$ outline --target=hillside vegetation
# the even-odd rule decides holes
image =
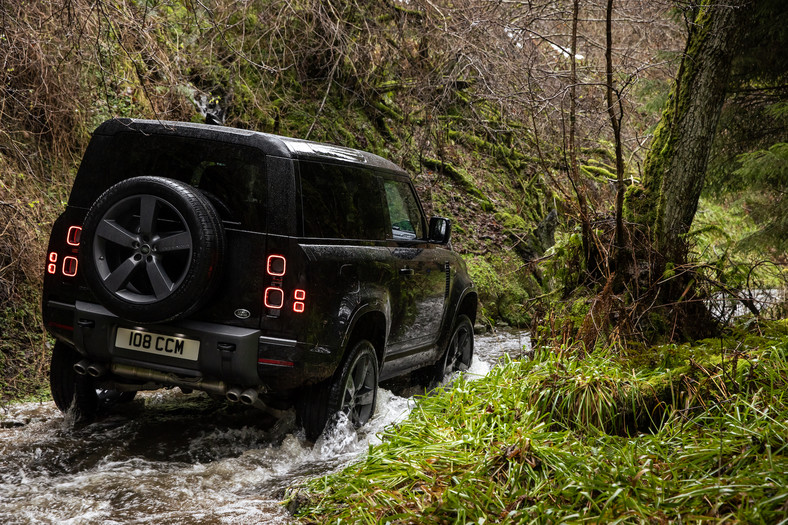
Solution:
[[[506,362],[479,380],[464,376],[443,391],[422,398],[406,420],[385,430],[382,443],[372,448],[368,455],[340,472],[312,480],[290,492],[287,505],[303,523],[508,523],[785,523],[788,500],[788,433],[785,389],[788,378],[788,335],[786,323],[777,323],[761,336],[744,335],[703,341],[695,345],[667,345],[656,348],[650,363],[614,348],[597,349],[583,361],[549,347],[538,348],[531,359]]]
[[[109,117],[129,117],[208,122],[334,143],[368,150],[395,161],[409,171],[430,213],[454,219],[454,247],[464,255],[481,292],[482,323],[528,324],[548,316],[553,333],[563,330],[551,317],[554,301],[572,301],[579,279],[578,184],[588,198],[601,244],[611,231],[615,164],[604,98],[604,10],[586,5],[578,24],[576,94],[570,73],[571,2],[555,1],[520,3],[403,1],[361,2],[350,0],[64,0],[60,2],[4,2],[0,7],[0,301],[3,310],[0,319],[0,397],[6,399],[37,391],[48,368],[48,347],[41,324],[38,304],[45,249],[50,224],[65,205],[81,154],[95,126]],[[623,130],[627,178],[637,179],[650,135],[668,93],[685,33],[680,13],[658,3],[629,0],[616,7],[614,59],[625,122]],[[580,179],[570,177],[570,131],[579,157]],[[567,326],[578,328],[590,306],[584,301],[570,314]]]

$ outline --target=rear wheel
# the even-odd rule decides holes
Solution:
[[[76,422],[89,422],[94,419],[99,410],[108,408],[113,405],[129,403],[133,401],[137,393],[136,391],[122,391],[97,387],[94,377],[78,374],[74,369],[74,365],[83,358],[76,350],[61,342],[57,342],[53,348],[50,372],[50,391],[57,408],[65,414],[71,410],[74,414]]]
[[[435,366],[435,378],[439,383],[456,371],[465,371],[469,369],[473,355],[474,346],[473,335],[473,326],[469,318],[465,315],[459,315],[455,321],[454,327],[451,338],[442,359]]]
[[[77,422],[84,422],[92,420],[95,416],[99,406],[99,397],[92,377],[78,374],[73,367],[81,358],[78,352],[64,343],[57,342],[53,348],[50,372],[50,388],[53,399],[56,405],[61,412],[65,413],[72,409]]]
[[[378,361],[374,346],[368,340],[361,340],[354,345],[348,357],[332,379],[311,389],[301,401],[299,409],[299,416],[308,438],[314,440],[321,435],[332,417],[339,413],[344,413],[356,429],[368,422],[374,413],[379,376]]]

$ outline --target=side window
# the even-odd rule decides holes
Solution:
[[[391,228],[388,238],[399,240],[424,239],[424,228],[421,212],[410,185],[405,182],[394,180],[385,180],[384,185]]]
[[[300,161],[300,167],[304,234],[306,237],[373,240],[386,240],[385,214],[380,196],[379,178],[369,171],[357,168],[312,162]]]

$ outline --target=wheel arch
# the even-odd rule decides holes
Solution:
[[[354,317],[349,331],[345,341],[343,353],[354,346],[360,340],[365,339],[370,341],[374,347],[378,360],[379,368],[383,362],[387,330],[387,322],[385,314],[379,310],[369,309],[367,310],[358,312]]]
[[[475,324],[476,320],[478,305],[478,297],[476,291],[467,291],[463,296],[455,312],[454,318],[456,319],[459,315],[464,315],[468,316],[472,324]]]

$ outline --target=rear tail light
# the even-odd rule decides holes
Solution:
[[[305,304],[306,294],[305,290],[301,289],[296,289],[294,292],[294,296],[293,311],[297,313],[303,313],[305,310]]]
[[[58,254],[55,252],[50,252],[48,256],[47,272],[54,275],[57,271],[57,266]]]
[[[78,262],[77,258],[73,256],[68,256],[63,259],[62,274],[68,277],[73,277],[77,274]]]
[[[270,255],[267,259],[267,273],[272,276],[277,277],[281,277],[285,275],[286,271],[286,260],[284,256],[278,255]]]
[[[272,286],[267,288],[266,288],[264,296],[264,303],[267,308],[274,309],[281,309],[284,304],[284,293],[281,288]]]
[[[79,226],[71,226],[68,230],[67,237],[66,241],[69,246],[75,246],[73,247],[79,246],[81,238],[81,232],[82,228]]]
[[[285,293],[282,287],[283,283],[283,278],[286,273],[287,267],[287,262],[285,257],[281,255],[268,255],[266,262],[266,272],[272,279],[271,285],[265,289],[264,296],[264,306],[272,311],[268,314],[278,316],[278,311],[285,307]],[[302,289],[296,289],[293,293],[292,311],[296,313],[303,313],[305,310],[306,291]]]
[[[78,266],[77,249],[80,244],[82,227],[74,225],[68,228],[65,240],[67,246],[72,247],[66,251],[70,254],[62,258],[62,263],[60,266],[60,273],[66,277],[73,277],[77,275]],[[55,275],[58,273],[58,262],[60,259],[58,252],[53,251],[48,254],[46,270],[48,274]]]

